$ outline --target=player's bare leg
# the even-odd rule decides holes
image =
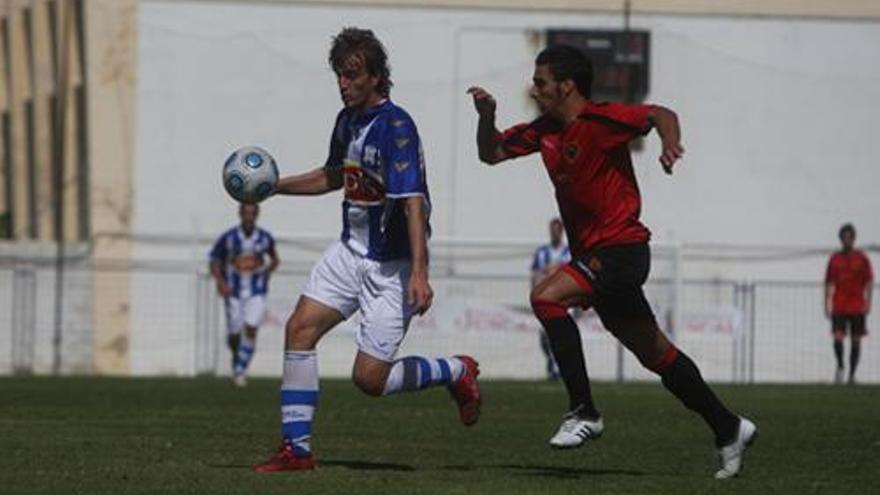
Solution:
[[[227,337],[227,345],[231,353],[232,365],[233,369],[234,369],[240,344],[241,337],[240,333],[230,333]]]
[[[549,276],[534,287],[531,293],[530,299],[534,313],[541,322],[547,336],[561,376],[569,396],[569,412],[564,415],[562,425],[550,440],[550,445],[555,448],[573,448],[581,446],[586,440],[600,437],[605,428],[602,417],[594,405],[578,327],[568,312],[568,308],[577,305],[588,305],[591,289],[562,268]]]
[[[836,362],[836,368],[834,378],[834,383],[839,384],[843,383],[844,371],[844,342],[846,335],[846,331],[843,329],[835,329],[833,332],[833,346]]]
[[[630,318],[605,314],[602,321],[623,345],[633,352],[644,366],[661,376],[663,385],[689,409],[699,414],[713,430],[721,468],[715,474],[716,479],[725,479],[738,475],[742,466],[742,457],[745,450],[754,440],[757,435],[757,428],[750,420],[736,416],[727,409],[704,381],[697,366],[689,357],[674,346],[660,330],[653,317]]]
[[[321,337],[343,320],[343,316],[332,308],[307,297],[303,296],[299,300],[293,315],[289,318],[286,327],[284,366],[281,390],[281,415],[282,443],[278,450],[267,462],[254,466],[255,471],[263,473],[283,471],[311,470],[315,467],[310,444],[312,422],[318,397],[318,378],[316,346]]]

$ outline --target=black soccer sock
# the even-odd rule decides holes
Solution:
[[[840,371],[844,368],[843,355],[843,340],[834,340],[833,347],[835,355],[837,362],[837,367]]]
[[[679,350],[674,350],[677,354],[672,362],[659,371],[663,385],[689,409],[699,414],[707,423],[715,434],[715,442],[719,447],[730,443],[737,433],[739,425],[739,418],[728,410],[716,396],[703,379],[699,370],[694,362],[689,357]]]
[[[851,380],[854,376],[859,362],[860,354],[860,342],[856,340],[851,340],[850,359],[850,370],[849,375]]]
[[[569,396],[569,405],[571,412],[582,406],[581,414],[592,419],[600,416],[594,405],[583,353],[580,334],[577,326],[571,317],[567,315],[565,317],[547,318],[540,319],[550,342],[550,346]]]

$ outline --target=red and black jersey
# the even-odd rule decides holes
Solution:
[[[632,165],[628,142],[638,136],[646,134],[653,127],[648,117],[653,106],[588,102],[575,120],[564,127],[544,115],[531,123],[520,124],[501,132],[501,146],[510,157],[518,157],[540,151],[547,171],[555,188],[558,205],[572,251],[576,255],[586,250],[604,246],[644,242],[650,238],[650,231],[639,221],[641,202],[640,195]]]
[[[832,313],[842,315],[854,315],[865,314],[867,307],[865,297],[866,287],[873,282],[873,274],[869,258],[862,251],[853,249],[847,252],[841,251],[835,253],[830,257],[827,268],[825,280],[827,284],[833,285]]]

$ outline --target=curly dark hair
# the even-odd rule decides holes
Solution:
[[[331,68],[335,73],[340,74],[346,61],[353,55],[360,55],[364,57],[366,68],[369,74],[380,78],[376,89],[382,96],[388,97],[393,84],[391,80],[387,54],[383,45],[374,34],[372,30],[353,27],[347,27],[333,38],[328,60]]]

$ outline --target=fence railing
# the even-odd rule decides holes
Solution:
[[[823,313],[823,288],[820,282],[702,280],[659,278],[649,280],[645,290],[661,325],[678,345],[696,360],[707,380],[722,382],[830,382],[834,372],[829,323]],[[228,373],[229,361],[225,345],[225,322],[223,304],[205,267],[189,263],[102,265],[80,262],[66,268],[61,347],[62,373],[90,373],[93,369],[93,310],[102,301],[91,282],[98,275],[115,281],[129,293],[127,354],[132,375],[190,375]],[[538,378],[545,372],[538,344],[538,326],[528,307],[528,276],[440,273],[432,275],[436,304],[426,317],[414,321],[402,351],[429,354],[473,353],[481,358],[487,377]],[[56,289],[51,264],[19,263],[0,264],[0,373],[48,373],[52,371],[53,343],[52,304]],[[252,373],[269,376],[279,374],[284,324],[308,274],[306,269],[281,269],[272,277],[268,319],[261,329]],[[655,379],[601,327],[597,317],[590,311],[578,315],[591,376],[603,380],[632,380]],[[357,324],[356,316],[326,337],[319,347],[322,376],[348,376],[354,355],[353,332]],[[880,354],[869,338],[864,341],[858,377],[860,382],[880,383]],[[869,330],[880,323],[872,313],[868,319]]]

